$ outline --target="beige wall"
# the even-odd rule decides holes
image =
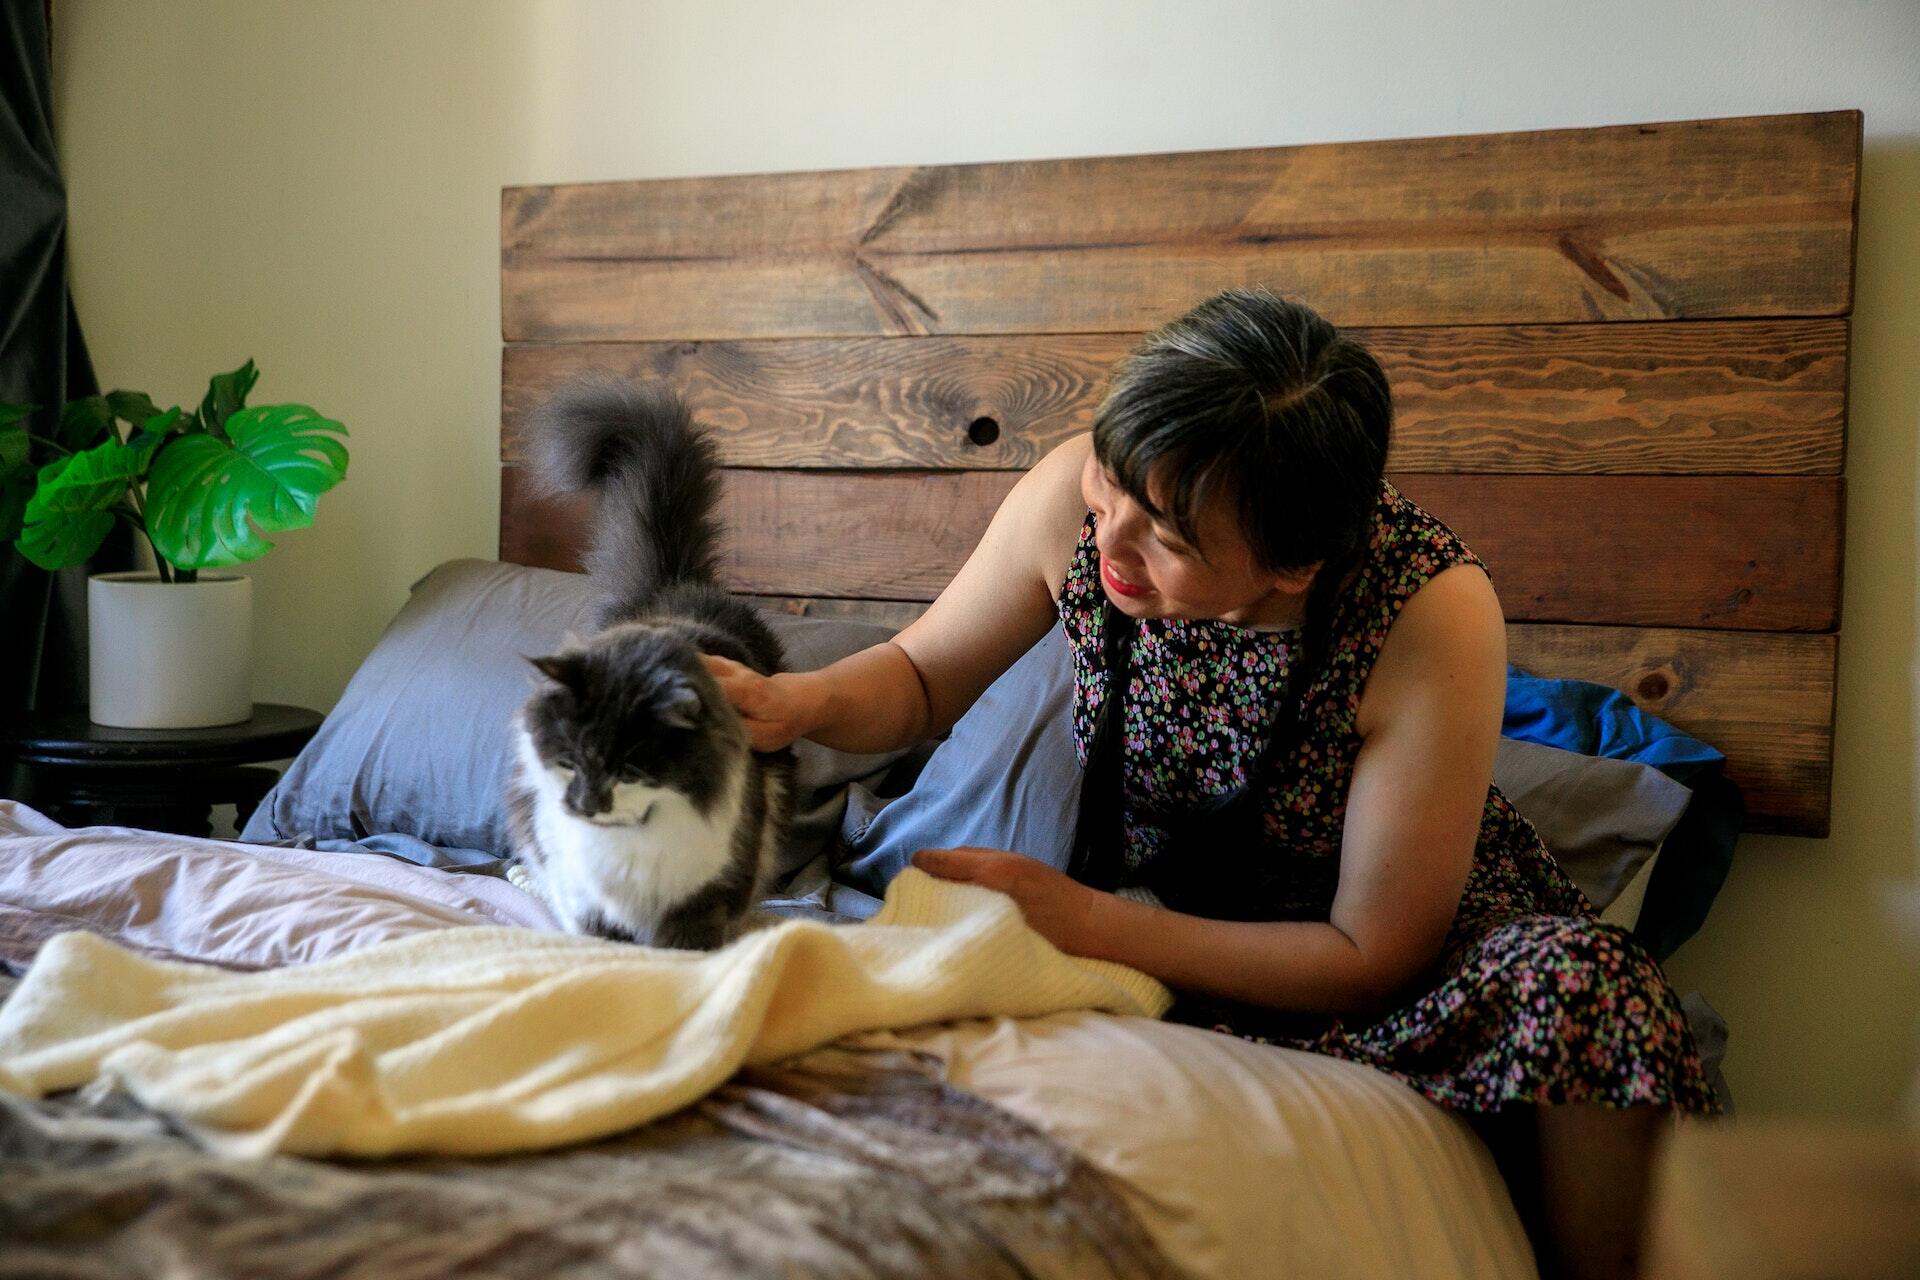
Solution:
[[[1599,21],[1588,3],[1184,3],[614,0],[60,0],[56,17],[57,109],[72,210],[72,260],[78,304],[103,380],[183,401],[200,394],[206,375],[253,355],[265,370],[258,397],[310,400],[353,430],[351,479],[322,501],[319,520],[253,567],[260,603],[258,696],[329,707],[414,579],[444,557],[494,553],[498,374],[497,201],[503,184],[1247,146],[1859,107],[1866,119],[1849,467],[1848,551],[1832,840],[1749,839],[1710,925],[1669,966],[1678,986],[1705,990],[1734,1028],[1728,1070],[1751,1113],[1892,1114],[1914,1070],[1920,970],[1894,924],[1893,895],[1915,892],[1916,490],[1920,461],[1920,6],[1908,0],[1813,3],[1618,3]]]

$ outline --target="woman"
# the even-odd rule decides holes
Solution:
[[[1087,773],[1072,877],[1010,850],[924,850],[915,860],[927,872],[1007,891],[1032,926],[1066,952],[1116,961],[1155,975],[1179,993],[1176,1018],[1372,1064],[1475,1122],[1493,1143],[1548,1273],[1631,1275],[1653,1138],[1664,1115],[1716,1109],[1676,1001],[1654,962],[1621,930],[1602,923],[1491,780],[1505,691],[1504,620],[1485,568],[1451,533],[1383,480],[1391,420],[1389,388],[1375,359],[1305,306],[1238,289],[1214,297],[1156,333],[1118,370],[1089,437],[1062,444],[1016,485],[968,562],[925,615],[896,638],[818,672],[767,677],[711,660],[761,750],[804,736],[845,751],[883,751],[947,729],[991,682],[1055,624],[1065,626],[1075,669],[1074,732]]]

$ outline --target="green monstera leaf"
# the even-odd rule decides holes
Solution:
[[[107,393],[105,399],[113,416],[136,428],[161,411],[146,393],[116,389]]]
[[[109,509],[146,470],[153,453],[152,445],[130,446],[114,440],[73,455],[55,460],[39,469],[37,492],[27,514],[32,520],[36,513],[72,512]]]
[[[113,511],[146,468],[153,451],[149,448],[130,448],[115,439],[89,450],[53,461],[39,470],[37,487],[23,509],[18,547],[30,561],[44,569],[55,570],[79,564],[91,557],[112,527]]]
[[[54,517],[24,524],[16,545],[28,560],[44,569],[56,570],[83,563],[95,553],[113,527],[114,517],[109,511],[58,512]]]
[[[288,404],[237,410],[224,424],[229,443],[207,433],[177,436],[157,455],[148,481],[147,530],[158,552],[177,568],[191,570],[237,565],[260,558],[274,545],[261,535],[310,526],[318,497],[345,477],[349,455],[338,438],[347,435],[345,427],[304,405]]]
[[[64,447],[73,450],[87,449],[105,438],[112,438],[114,414],[106,396],[95,395],[68,402],[63,408],[57,434],[57,442]]]
[[[163,412],[157,412],[135,425],[136,429],[130,434],[126,444],[131,448],[144,451],[150,456],[165,440],[181,422],[183,416],[181,408],[175,407]]]
[[[250,358],[243,366],[229,373],[216,375],[212,378],[196,419],[199,428],[217,435],[222,434],[229,419],[244,407],[246,398],[259,379],[259,371]]]

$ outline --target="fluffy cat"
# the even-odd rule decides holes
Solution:
[[[701,661],[702,651],[731,658],[767,675],[784,668],[780,644],[757,614],[716,585],[717,451],[678,398],[657,386],[596,380],[571,384],[530,416],[527,431],[534,481],[550,493],[592,492],[599,504],[587,568],[598,594],[596,633],[551,655],[528,658],[545,678],[514,718],[515,759],[508,785],[509,830],[516,862],[509,876],[546,900],[569,930],[664,947],[711,950],[745,929],[791,823],[793,755],[753,753],[743,724]]]

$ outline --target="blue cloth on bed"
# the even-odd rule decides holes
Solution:
[[[1586,681],[1535,677],[1509,666],[1503,735],[1592,756],[1632,760],[1652,766],[1685,785],[1703,772],[1725,766],[1723,753],[1638,708],[1625,694],[1611,687]]]
[[[1744,804],[1736,784],[1725,776],[1725,754],[1639,708],[1621,691],[1593,682],[1540,678],[1510,666],[1503,735],[1596,756],[1631,760],[1650,765],[1694,791],[1686,811],[1667,838],[1650,878],[1635,935],[1658,960],[1664,961],[1700,928],[1730,869],[1735,845],[1744,820]]]

